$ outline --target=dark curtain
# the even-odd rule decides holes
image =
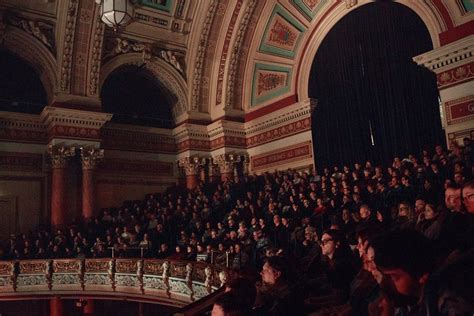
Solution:
[[[121,67],[114,71],[105,81],[101,90],[102,109],[106,112],[115,114],[111,121],[124,124],[131,124],[155,127],[170,128],[174,125],[171,106],[175,98],[148,70],[142,67],[129,65]]]
[[[318,99],[318,105],[313,114],[313,135],[316,166],[321,167],[362,162],[368,159],[376,163],[386,163],[392,161],[395,156],[404,156],[410,153],[419,154],[424,147],[431,147],[438,143],[444,144],[444,134],[442,130],[439,111],[438,93],[435,74],[413,62],[412,57],[433,49],[427,28],[415,13],[403,5],[387,2],[376,2],[359,8],[338,22],[323,41],[312,64],[309,87],[309,96]]]
[[[47,95],[40,78],[37,72],[25,61],[13,54],[5,50],[0,45],[0,111],[6,111],[23,112],[37,114],[41,113],[42,109],[47,105]]]

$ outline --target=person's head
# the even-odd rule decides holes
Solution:
[[[462,200],[467,212],[474,214],[474,181],[469,181],[471,182],[466,183],[462,189]]]
[[[282,282],[286,281],[287,277],[288,269],[288,264],[284,258],[279,256],[272,256],[267,258],[260,274],[262,278],[263,283],[271,286],[276,284]]]
[[[346,243],[343,233],[339,230],[335,229],[329,229],[322,234],[320,243],[322,250],[322,254],[326,256],[332,260],[341,247],[345,247]]]
[[[399,205],[398,210],[398,217],[405,218],[412,220],[414,217],[414,213],[412,207],[409,203],[405,202],[401,202]]]
[[[417,231],[411,230],[394,230],[374,240],[372,244],[376,254],[375,261],[377,266],[384,275],[388,277],[399,295],[412,299],[415,303],[422,293],[422,289],[427,280],[429,275],[434,267],[435,255],[432,244],[427,238]]]
[[[230,292],[243,299],[242,303],[244,303],[246,308],[249,310],[252,308],[255,302],[257,291],[254,282],[250,281],[251,280],[244,278],[240,277],[238,278],[232,279],[225,284],[225,293]]]
[[[363,204],[360,208],[359,210],[359,214],[361,219],[366,220],[370,218],[371,212],[370,208],[367,204]]]
[[[424,209],[424,217],[426,220],[430,220],[436,218],[437,214],[437,210],[435,208],[433,204],[426,204],[425,208]]]
[[[446,188],[445,193],[445,204],[448,209],[456,211],[460,211],[461,209],[461,191],[460,187],[454,184],[451,184]]]
[[[231,291],[225,293],[216,300],[214,304],[211,312],[211,316],[242,316],[246,315],[248,311],[246,309],[244,304],[241,303],[246,299],[237,294]]]
[[[415,209],[417,213],[418,214],[422,212],[424,212],[425,207],[426,203],[423,198],[417,198],[415,202]]]

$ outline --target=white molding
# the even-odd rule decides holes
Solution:
[[[440,73],[448,68],[452,68],[455,65],[464,64],[474,59],[474,34],[454,42],[417,56],[413,57],[413,61],[437,73]]]

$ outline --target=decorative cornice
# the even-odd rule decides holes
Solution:
[[[254,134],[263,132],[273,128],[280,127],[288,124],[292,122],[298,121],[304,118],[311,118],[312,111],[313,111],[318,101],[314,99],[307,99],[293,105],[284,108],[262,118],[256,119],[245,124],[245,129],[247,137],[251,136]]]
[[[107,122],[112,118],[112,114],[106,113],[71,109],[54,107],[46,106],[40,115],[42,121],[48,129],[52,128],[57,125],[65,126],[80,127],[95,129],[99,129]]]
[[[438,74],[444,71],[449,67],[464,64],[474,59],[474,35],[471,35],[455,42],[438,48],[423,54],[413,57],[413,61],[433,71]]]

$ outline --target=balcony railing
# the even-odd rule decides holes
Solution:
[[[133,300],[154,302],[175,307],[183,307],[212,293],[220,288],[226,281],[228,277],[228,271],[222,267],[199,262],[147,259],[105,258],[101,259],[69,259],[0,261],[0,300],[21,299],[55,296],[89,297],[94,296],[105,298],[118,297]]]

